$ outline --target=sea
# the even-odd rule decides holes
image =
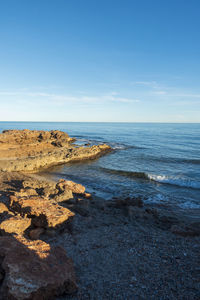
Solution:
[[[140,196],[147,203],[155,203],[179,207],[184,210],[196,209],[200,209],[200,124],[160,123],[99,123],[65,122],[0,122],[0,131],[7,129],[55,130],[60,130],[68,133],[72,137],[76,137],[76,145],[98,144],[107,143],[113,148],[112,152],[94,160],[69,163],[51,168],[41,174],[44,176],[49,176],[56,180],[62,178],[68,179],[83,184],[88,191],[106,199],[117,197]]]

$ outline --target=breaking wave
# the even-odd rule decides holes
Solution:
[[[178,177],[173,177],[162,175],[158,175],[150,174],[143,172],[137,172],[120,170],[105,168],[101,168],[101,170],[107,173],[115,175],[124,176],[130,178],[142,179],[156,182],[164,184],[168,184],[177,186],[191,188],[196,189],[200,189],[200,182]]]
[[[119,150],[134,149],[145,149],[144,147],[133,145],[122,144],[116,143],[110,143],[105,141],[105,143],[107,143],[115,150]]]
[[[184,187],[196,189],[200,189],[200,182],[190,180],[178,177],[173,177],[162,175],[158,175],[148,174],[148,178],[153,181],[155,181],[161,183],[167,184],[174,185],[182,187]]]

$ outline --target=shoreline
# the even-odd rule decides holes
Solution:
[[[7,172],[0,172],[0,258],[0,299],[30,299],[50,298],[58,300],[71,299],[133,299],[166,299],[199,299],[198,265],[200,234],[200,222],[195,220],[192,216],[187,216],[171,207],[159,204],[147,204],[139,197],[115,198],[108,200],[89,194],[83,185],[67,180],[61,179],[57,181],[49,180],[38,173],[31,174],[23,172]],[[45,141],[45,146],[52,148],[52,143]],[[61,259],[63,267],[58,264]],[[19,285],[19,280],[24,283]],[[58,143],[56,147],[61,148]]]
[[[195,227],[189,227],[191,219],[166,209],[163,205],[158,206],[146,205],[136,199],[108,201],[93,195],[86,199],[79,194],[74,194],[74,200],[60,202],[60,206],[73,212],[73,220],[70,226],[66,224],[58,228],[42,231],[35,241],[41,240],[53,249],[58,246],[62,248],[73,261],[78,289],[75,294],[56,297],[52,298],[57,300],[78,299],[102,299],[102,295],[108,299],[114,298],[119,299],[131,299],[134,292],[135,297],[142,298],[151,297],[155,299],[169,299],[177,299],[177,297],[189,299],[198,299],[197,268],[198,252],[200,240],[200,230]],[[35,190],[41,189],[42,184],[58,184],[37,174],[23,174],[3,173],[4,181],[8,187],[4,190],[8,201],[8,192],[20,192],[20,187],[12,187],[13,180],[17,181],[24,180]],[[165,281],[162,288],[159,283]],[[4,204],[8,203],[4,197]],[[158,275],[152,277],[153,272]],[[174,275],[178,279],[174,282]],[[25,237],[29,239],[26,232]],[[49,186],[46,192],[51,189]],[[120,275],[123,274],[123,280]]]

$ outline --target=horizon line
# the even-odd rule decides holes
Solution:
[[[162,124],[200,124],[200,122],[177,122],[179,121],[170,122],[152,121],[0,121],[0,123],[7,123],[11,122],[16,123],[126,123],[124,124],[130,123],[128,124],[135,123],[145,123]]]

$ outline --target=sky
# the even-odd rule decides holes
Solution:
[[[63,0],[0,0],[0,121],[29,121],[132,122],[200,122],[200,0]]]

